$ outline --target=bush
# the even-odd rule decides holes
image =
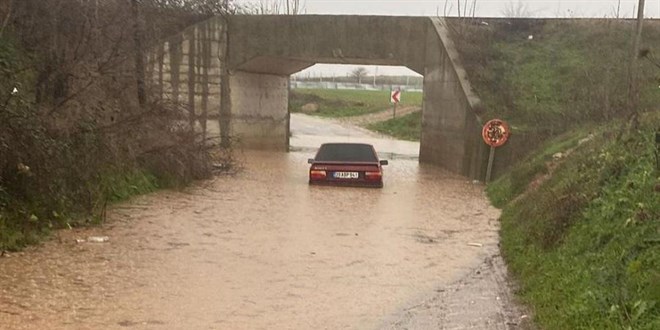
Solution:
[[[0,40],[0,251],[17,249],[36,242],[53,228],[63,228],[99,222],[107,204],[162,187],[181,186],[193,180],[207,177],[210,173],[209,154],[205,143],[186,125],[181,124],[180,109],[173,105],[154,103],[139,108],[135,99],[135,80],[125,76],[126,65],[117,65],[118,75],[96,71],[92,76],[70,81],[66,90],[52,89],[52,82],[43,82],[38,56],[23,49],[18,38],[5,37]],[[82,59],[72,64],[71,72],[78,72],[80,67],[94,67]],[[55,93],[46,98],[46,90]],[[55,90],[66,93],[57,96]],[[13,93],[14,87],[18,88],[18,93]]]
[[[393,136],[400,139],[412,141],[419,141],[421,134],[421,124],[422,120],[421,115],[423,114],[419,111],[410,114],[385,121],[369,124],[367,128],[374,131]]]

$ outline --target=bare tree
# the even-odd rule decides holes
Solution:
[[[447,17],[449,13],[450,13],[453,8],[453,3],[449,3],[449,0],[445,0],[443,12],[443,16]]]
[[[13,0],[8,0],[7,6],[6,9],[6,16],[1,26],[0,27],[0,37],[2,37],[3,33],[9,22],[11,17]]]
[[[512,2],[508,2],[502,12],[503,16],[510,18],[517,18],[530,17],[531,15],[528,5],[521,0],[516,3]]]
[[[355,78],[358,84],[361,84],[362,80],[368,73],[365,67],[358,67],[351,72],[351,76]]]
[[[630,114],[630,127],[634,129],[639,126],[639,109],[638,111],[640,97],[638,71],[638,60],[640,56],[640,46],[643,28],[644,13],[645,5],[645,0],[639,0],[638,12],[636,28],[636,31],[634,36],[630,59],[628,83],[628,110]]]
[[[137,92],[137,96],[140,106],[145,106],[147,100],[145,82],[145,55],[143,47],[143,37],[140,10],[140,5],[139,0],[131,0],[134,24],[135,61],[136,78]]]
[[[622,0],[618,0],[616,11],[616,18],[619,19],[620,17],[621,1]]]
[[[297,15],[304,12],[304,4],[301,4],[300,0],[261,0],[258,2],[249,3],[240,7],[239,11],[247,14],[266,15],[278,15],[282,14],[289,15]]]

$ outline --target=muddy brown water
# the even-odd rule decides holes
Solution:
[[[242,174],[218,178],[182,192],[165,191],[137,198],[112,208],[104,227],[59,232],[45,245],[0,260],[0,329],[103,329],[118,328],[221,329],[369,329],[383,327],[385,321],[435,289],[458,279],[475,267],[497,246],[497,212],[483,197],[482,187],[432,166],[421,166],[414,160],[393,160],[385,172],[385,189],[373,189],[307,186],[307,152],[295,152],[290,154],[254,153],[244,155],[250,160]],[[75,239],[99,235],[110,236],[108,243],[76,243]],[[484,244],[482,248],[468,246],[469,241]]]
[[[59,231],[45,244],[0,259],[0,329],[374,329],[396,327],[395,321],[413,306],[463,278],[497,251],[499,211],[489,205],[481,186],[436,167],[421,165],[414,159],[394,157],[386,168],[383,189],[308,186],[306,159],[314,155],[304,148],[300,151],[287,153],[253,152],[241,154],[244,171],[200,183],[183,191],[162,191],[113,206],[109,212],[107,221],[102,227]],[[106,243],[75,242],[90,236],[109,236]],[[481,243],[481,248],[467,243]]]

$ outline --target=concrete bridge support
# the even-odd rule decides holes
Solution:
[[[481,105],[478,97],[472,89],[456,49],[443,19],[431,18],[432,32],[427,35],[426,64],[424,75],[424,91],[421,141],[420,146],[420,161],[441,165],[455,172],[477,179],[481,179],[485,170],[487,151],[480,134],[482,122],[476,112]]]
[[[288,101],[288,76],[284,76],[236,71],[229,75],[229,93],[231,105],[229,130],[236,143],[246,148],[288,151],[289,124]]]

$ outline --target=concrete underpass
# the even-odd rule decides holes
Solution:
[[[208,117],[220,120],[217,124],[207,124],[212,128],[217,127],[224,140],[237,142],[239,148],[284,151],[288,149],[289,116],[288,111],[288,83],[290,75],[318,63],[404,66],[424,76],[423,120],[419,161],[439,165],[455,173],[478,179],[484,176],[487,153],[479,134],[482,121],[474,111],[480,106],[478,98],[472,91],[455,49],[442,19],[422,17],[338,16],[302,16],[232,16],[226,19],[214,18],[190,28],[153,50],[150,56],[149,76],[157,97],[179,104],[191,113],[191,117],[202,122]]]

